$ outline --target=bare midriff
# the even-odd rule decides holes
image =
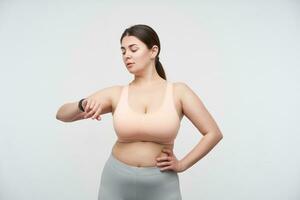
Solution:
[[[174,144],[163,144],[152,142],[145,141],[123,142],[117,140],[112,149],[112,154],[119,160],[129,165],[137,167],[151,167],[156,166],[157,161],[156,160],[157,157],[166,156],[168,156],[168,154],[161,151],[165,148],[168,149],[173,149]]]

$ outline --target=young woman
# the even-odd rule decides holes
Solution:
[[[215,121],[209,113],[200,99],[184,82],[168,82],[163,67],[159,60],[160,42],[157,34],[150,26],[139,24],[127,28],[123,33],[120,40],[123,59],[127,69],[134,76],[134,80],[125,85],[116,85],[102,89],[79,101],[65,104],[59,108],[56,118],[61,121],[68,122],[89,118],[101,120],[100,115],[111,112],[113,116],[113,126],[118,138],[103,169],[98,197],[99,200],[118,200],[122,199],[137,200],[178,200],[182,199],[179,181],[178,173],[185,171],[207,154],[223,137]],[[174,142],[179,129],[181,120],[183,116],[187,117],[196,127],[203,136],[197,145],[182,159],[178,160],[173,152]]]

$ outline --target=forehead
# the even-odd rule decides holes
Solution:
[[[127,36],[123,37],[121,45],[121,49],[122,48],[133,46],[142,46],[144,45],[142,41],[140,41],[137,37],[133,36]]]

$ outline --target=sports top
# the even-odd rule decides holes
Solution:
[[[156,142],[162,144],[173,144],[178,132],[180,125],[180,119],[176,110],[173,98],[173,83],[166,81],[165,91],[162,103],[157,110],[152,112],[146,113],[139,113],[131,109],[128,103],[128,97],[129,85],[123,85],[118,102],[113,115],[113,126],[118,138],[118,141],[122,142],[141,141],[149,141]]]

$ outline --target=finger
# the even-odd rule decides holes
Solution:
[[[172,164],[172,162],[160,162],[156,164],[158,165],[156,166],[161,166],[159,167],[164,166],[168,166]]]
[[[95,112],[94,116],[96,116],[97,112],[99,115],[99,109],[101,113],[102,107],[101,108],[100,103],[95,102],[93,109]]]
[[[101,117],[99,116],[95,118],[99,121],[100,119],[101,121]]]
[[[86,118],[90,118],[91,117],[91,113],[90,112],[88,113],[83,117]]]
[[[92,118],[90,117],[94,114],[92,113],[90,113],[88,114],[87,114],[85,118]]]
[[[173,155],[173,152],[169,149],[162,149],[162,151],[168,153],[169,155]]]
[[[89,110],[90,103],[91,105],[91,100],[89,99],[88,98],[87,103],[85,109],[86,110],[84,111],[88,113],[90,109]]]
[[[161,161],[170,160],[170,157],[161,157],[156,159],[158,160],[156,161],[160,161],[161,163]]]
[[[97,119],[97,120],[101,119],[101,116],[95,113],[92,117],[92,119]]]
[[[173,167],[170,166],[166,167],[160,168],[160,171],[172,170],[172,168]]]
[[[86,107],[86,112],[89,113],[92,109],[93,100],[90,100],[87,106]]]
[[[90,109],[93,109],[95,107],[95,103],[97,102],[93,101],[92,100],[90,107]]]
[[[100,115],[99,114],[96,118],[98,121],[102,119]]]
[[[91,117],[94,113],[95,112],[94,109],[91,109],[85,116],[85,118],[87,118]]]
[[[101,115],[100,117],[99,113],[97,113],[98,111],[92,116],[92,119],[97,119],[97,120],[101,119]]]
[[[96,111],[96,109],[97,109],[95,105],[96,103],[96,101],[94,100],[92,100],[89,107],[90,110],[88,111],[92,111],[92,110]]]
[[[93,107],[88,114],[89,117],[91,117],[95,114],[96,110],[96,107]]]
[[[100,114],[102,110],[102,107],[100,103],[98,107],[98,108],[92,118],[100,118]]]
[[[91,109],[92,109],[90,113],[89,113],[92,119],[94,119],[94,116],[98,108],[97,107],[95,104],[95,102],[93,102],[92,106],[91,104]]]

